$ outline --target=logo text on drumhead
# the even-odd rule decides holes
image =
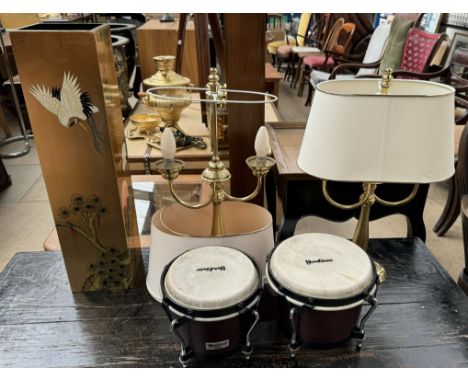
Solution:
[[[306,259],[305,261],[306,265],[309,265],[319,263],[333,262],[333,259],[326,259],[318,258],[320,259],[312,260]]]
[[[224,265],[216,267],[205,267],[196,269],[196,271],[200,272],[205,271],[209,272],[216,271],[225,271],[226,269]]]

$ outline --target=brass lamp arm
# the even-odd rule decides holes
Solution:
[[[335,207],[340,208],[345,210],[349,210],[357,208],[363,205],[368,199],[372,193],[373,192],[373,188],[366,185],[365,186],[365,193],[361,195],[360,200],[360,201],[353,204],[347,204],[349,205],[339,203],[337,202],[333,199],[332,198],[328,192],[327,187],[327,181],[326,179],[322,179],[322,191],[324,196],[327,201]]]
[[[199,203],[195,204],[189,203],[181,199],[177,194],[174,188],[173,179],[168,179],[169,183],[169,187],[171,194],[177,202],[184,206],[185,207],[193,209],[199,209],[207,206],[212,202],[211,199],[211,195],[210,197],[207,201],[203,203]]]
[[[252,193],[245,197],[235,197],[225,192],[224,195],[227,200],[234,201],[245,202],[250,200],[257,196],[262,189],[262,185],[263,177],[261,176],[257,176],[257,184],[255,189]]]
[[[419,187],[419,184],[415,184],[411,193],[411,194],[404,199],[399,201],[388,201],[381,199],[381,198],[374,194],[376,202],[377,202],[382,205],[386,206],[393,207],[399,206],[407,203],[413,199],[416,195],[418,191]]]

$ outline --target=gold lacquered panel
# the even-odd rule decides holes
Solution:
[[[49,26],[44,24],[10,32],[17,65],[53,214],[59,237],[71,286],[73,291],[122,288],[128,288],[138,284],[143,275],[139,250],[139,240],[129,180],[124,174],[124,132],[109,27],[96,24],[56,24]]]

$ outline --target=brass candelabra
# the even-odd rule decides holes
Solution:
[[[175,145],[172,134],[164,134],[161,143],[161,149],[164,158],[155,163],[156,170],[168,181],[171,194],[178,203],[188,208],[195,209],[200,209],[212,204],[213,208],[211,231],[211,236],[223,236],[225,232],[221,206],[224,201],[237,201],[246,202],[257,196],[262,189],[264,179],[268,172],[275,164],[275,160],[267,155],[270,149],[266,129],[262,127],[257,135],[255,146],[257,155],[248,157],[246,163],[258,181],[252,193],[244,197],[236,197],[229,194],[225,189],[225,183],[231,179],[231,174],[220,159],[218,147],[218,135],[221,130],[218,125],[219,110],[226,110],[227,103],[264,103],[276,101],[276,97],[267,93],[234,90],[230,90],[219,82],[219,76],[215,68],[210,68],[209,81],[206,88],[185,88],[189,91],[205,91],[206,98],[199,101],[207,103],[208,125],[212,150],[212,156],[208,165],[201,174],[201,178],[211,186],[211,194],[207,202],[194,204],[187,202],[178,196],[173,183],[184,167],[184,161],[174,158],[175,152]],[[255,94],[262,97],[262,100],[245,101],[227,99],[227,92]],[[148,93],[154,97],[159,97],[169,101],[178,101],[177,97],[166,95],[156,94],[158,89],[148,89]]]

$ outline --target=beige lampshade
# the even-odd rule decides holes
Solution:
[[[235,248],[251,256],[262,271],[265,269],[266,259],[274,247],[274,238],[271,214],[264,208],[251,203],[231,202],[223,202],[221,206],[223,213],[226,236],[220,237],[211,236],[212,205],[199,209],[189,209],[177,204],[159,210],[153,215],[151,231],[151,244],[147,279],[146,283],[149,293],[158,301],[162,302],[162,293],[160,287],[161,275],[165,266],[176,257],[186,251],[191,249],[209,246],[222,246]]]
[[[380,79],[352,79],[327,81],[317,85],[297,164],[303,171],[319,178],[339,181],[417,183],[429,183],[447,179],[454,174],[454,89],[449,86],[431,82],[412,80],[391,80],[388,96],[380,94]]]

